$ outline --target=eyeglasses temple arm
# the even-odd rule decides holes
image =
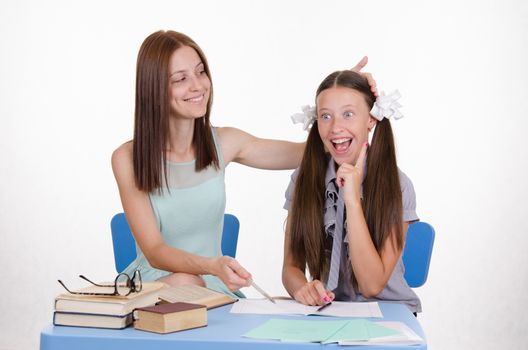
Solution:
[[[60,279],[58,281],[62,286],[62,287],[68,291],[69,293],[74,294],[75,294],[74,292],[70,291]]]
[[[92,284],[99,287],[114,287],[114,285],[104,285],[98,284],[90,280],[86,277],[83,275],[79,275],[80,278],[87,281]]]

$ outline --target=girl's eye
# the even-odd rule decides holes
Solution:
[[[330,120],[331,118],[331,116],[327,113],[323,114],[320,117],[321,120]]]
[[[346,118],[350,118],[354,116],[354,113],[350,111],[348,111],[344,113],[344,117]]]

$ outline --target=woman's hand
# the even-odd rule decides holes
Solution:
[[[360,204],[361,187],[363,179],[363,174],[365,170],[366,154],[368,143],[365,143],[362,147],[355,166],[344,162],[338,169],[336,175],[337,185],[343,189],[343,199],[346,204]]]
[[[321,281],[317,280],[312,281],[307,283],[293,293],[294,299],[299,302],[306,305],[321,305],[332,301],[335,297],[334,293],[325,289],[325,288]]]
[[[236,291],[243,287],[250,286],[251,274],[240,265],[237,260],[231,257],[227,256],[220,257],[212,258],[211,264],[212,266],[211,270],[213,275],[214,275],[221,279],[228,288],[232,291]]]
[[[377,90],[376,83],[376,82],[372,76],[372,74],[367,72],[361,72],[361,70],[365,67],[368,62],[368,57],[364,56],[351,70],[360,74],[367,79],[368,83],[370,86],[372,92],[373,92],[376,97],[379,95]]]

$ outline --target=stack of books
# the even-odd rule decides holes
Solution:
[[[159,291],[166,285],[160,282],[144,282],[141,292],[133,293],[127,296],[100,296],[78,295],[67,293],[61,294],[55,298],[55,309],[53,317],[53,325],[122,329],[132,324],[133,320],[133,309],[151,306],[155,305],[159,300]],[[77,291],[82,292],[92,292],[97,291],[97,287],[88,287]]]

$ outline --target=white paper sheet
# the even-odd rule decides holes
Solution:
[[[251,314],[267,314],[290,315],[317,315],[326,316],[349,317],[361,317],[365,318],[370,317],[382,318],[383,316],[377,302],[343,302],[335,301],[330,305],[322,310],[317,312],[318,306],[307,306],[290,299],[281,299],[275,298],[276,304],[271,303],[268,299],[239,299],[232,307],[230,313]]]

